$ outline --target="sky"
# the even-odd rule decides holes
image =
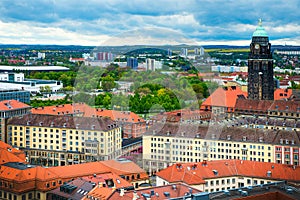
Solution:
[[[249,45],[251,37],[257,26],[258,19],[262,18],[264,26],[269,35],[272,44],[300,45],[300,0],[294,0],[168,0],[87,0],[83,1],[75,0],[0,0],[0,44],[49,44],[72,45],[85,45],[100,46],[104,45],[159,44],[178,44],[182,43],[204,45],[212,44]]]

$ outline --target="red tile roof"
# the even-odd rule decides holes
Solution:
[[[165,120],[169,122],[178,122],[181,120],[203,120],[210,119],[211,117],[211,112],[196,110],[183,109],[181,110],[177,110],[169,112],[162,113],[157,115],[152,118],[155,120],[160,121],[164,119]]]
[[[93,190],[89,192],[87,196],[100,197],[104,198],[102,199],[106,199],[116,190],[114,189],[128,188],[133,187],[132,184],[121,178],[115,174],[111,173],[106,173],[108,174],[102,174],[98,176],[94,177],[95,176],[85,177],[84,176],[83,180],[90,181],[95,183],[98,185]],[[104,181],[109,179],[113,179],[115,186],[110,188],[108,187],[103,187],[103,184],[101,184],[106,182]],[[83,199],[89,199],[87,197]]]
[[[254,177],[266,179],[285,180],[293,182],[300,182],[300,167],[298,166],[294,168],[289,165],[270,163],[264,162],[233,160],[219,160],[217,161],[208,161],[206,165],[203,163],[193,163],[175,164],[157,173],[156,175],[170,183],[175,183],[182,182],[191,185],[196,185],[203,184],[206,179],[211,179],[223,177],[240,176],[250,177]],[[268,170],[271,172],[271,176],[269,178],[267,175]],[[217,170],[217,175],[215,174],[213,170]]]
[[[53,106],[48,106],[36,108],[32,108],[30,113],[37,114],[58,115],[74,115],[86,117],[91,117],[96,115],[96,113],[95,109],[91,107],[86,104],[82,103],[74,103],[72,104],[68,104]]]
[[[208,106],[214,106],[230,108],[234,108],[237,100],[239,96],[242,96],[247,97],[247,93],[243,91],[238,87],[237,86],[233,86],[231,87],[219,88],[215,91],[203,102],[201,106],[201,110],[205,110],[205,107]]]
[[[279,88],[275,90],[274,93],[274,100],[278,100],[286,98],[290,98],[292,95],[292,89],[283,89]]]
[[[95,174],[97,175],[111,173],[111,174],[115,173],[116,175],[112,175],[115,179],[117,175],[126,175],[129,173],[134,174],[141,174],[141,178],[148,179],[146,172],[137,166],[132,162],[129,164],[124,164],[124,167],[122,167],[122,163],[115,166],[109,166],[109,164],[114,162],[106,162],[105,164],[102,162],[93,162],[89,163],[79,164],[76,165],[62,166],[46,168],[38,166],[29,166],[23,163],[8,163],[0,166],[0,179],[9,182],[14,182],[14,188],[15,192],[22,192],[31,190],[48,191],[54,189],[60,185],[53,186],[51,182],[61,180],[62,182],[81,177],[87,177]],[[22,186],[23,182],[27,182],[26,186]],[[124,186],[128,184],[124,182]],[[18,167],[13,167],[12,164],[16,166]],[[124,179],[119,178],[120,181]]]
[[[134,123],[139,122],[144,122],[144,120],[136,114],[132,112],[128,111],[123,111],[109,110],[94,108],[91,107],[86,104],[82,103],[74,103],[72,104],[67,104],[55,106],[49,106],[36,108],[32,108],[31,111],[33,114],[37,114],[58,115],[74,115],[86,117],[95,117],[104,116],[109,117],[113,120],[117,121],[121,121]]]
[[[1,141],[0,142],[0,165],[5,164],[3,163],[14,162],[25,162],[26,158],[24,152],[21,151],[16,149],[9,145]]]
[[[102,161],[101,163],[106,166],[110,168],[112,171],[118,175],[128,175],[139,174],[140,178],[138,179],[148,179],[148,176],[145,171],[133,162],[129,160],[124,159],[121,159],[117,160],[110,160]]]
[[[100,183],[105,183],[105,180],[112,179],[115,184],[115,188],[119,189],[120,188],[125,188],[130,187],[133,185],[127,181],[116,174],[114,173],[106,173],[104,174],[94,176],[96,175],[94,175],[82,177],[83,180],[93,182],[97,184]]]
[[[289,112],[293,112],[295,113],[300,112],[300,102],[288,100],[258,100],[242,99],[238,99],[236,103],[235,110],[236,112],[241,111],[246,111],[246,110],[250,113],[259,112],[262,114],[267,114],[268,111],[276,111]]]
[[[24,103],[20,102],[16,100],[3,100],[5,101],[1,101],[0,104],[0,111],[5,111],[18,109],[25,108],[30,108],[30,106]]]
[[[144,122],[144,119],[143,119],[136,114],[132,112],[128,111],[120,111],[112,110],[96,109],[96,115],[101,116],[107,116],[116,121],[132,122],[136,123],[137,122]]]
[[[184,184],[170,184],[172,185],[167,185],[155,187],[153,187],[145,189],[137,190],[136,193],[140,198],[138,199],[143,199],[143,195],[141,194],[151,194],[151,191],[154,191],[154,196],[151,196],[151,200],[157,200],[173,198],[181,197],[185,196],[186,193],[190,193],[192,191],[193,194],[201,192],[200,190],[193,188],[190,187]],[[118,199],[126,200],[132,200],[134,196],[134,191],[126,191],[123,196],[120,196],[120,192],[116,191],[111,195],[111,196],[106,199],[111,200],[120,200]],[[165,191],[169,193],[169,198],[164,195]],[[176,189],[172,188],[176,186]]]

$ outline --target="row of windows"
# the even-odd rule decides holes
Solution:
[[[49,129],[49,132],[53,133],[54,132],[59,133],[60,131],[60,129],[44,128],[39,128],[33,127],[32,129],[35,133],[35,131],[42,132],[44,129],[44,132],[48,132]],[[120,132],[120,128],[119,130],[118,128],[119,131],[115,130],[110,132],[108,132],[108,136],[113,136],[111,135],[116,134]],[[23,129],[23,127],[21,126],[13,126],[15,128],[13,128],[14,130],[18,130],[22,131]],[[78,135],[80,131],[78,131],[68,130],[69,134],[73,134],[73,133],[77,135]],[[90,135],[94,134],[96,137],[98,134],[98,132],[93,132],[93,133],[89,131],[88,130],[87,134]],[[67,130],[62,130],[62,133],[67,133]],[[105,134],[102,132],[100,132],[100,136],[102,136]],[[9,126],[9,129],[12,130],[12,127],[12,126]],[[26,128],[26,131],[29,132],[29,128]],[[81,132],[82,135],[86,132],[82,131]]]

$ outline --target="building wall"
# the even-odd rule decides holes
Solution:
[[[143,161],[144,169],[152,173],[157,170],[162,169],[174,163],[181,162],[200,162],[204,160],[216,160],[233,159],[257,161],[268,162],[275,162],[274,157],[274,145],[270,144],[266,144],[262,141],[259,143],[253,143],[246,140],[248,139],[244,137],[244,141],[233,141],[228,138],[228,140],[218,140],[217,138],[213,139],[187,138],[183,135],[182,137],[158,136],[152,135],[154,136],[143,136]]]
[[[63,88],[63,84],[61,82],[57,81],[56,81],[52,83],[38,84],[33,83],[35,82],[27,82],[31,84],[29,84],[18,82],[13,82],[15,83],[9,82],[1,82],[1,87],[4,87],[8,89],[16,89],[26,90],[32,92],[39,92],[41,87],[49,86],[53,92],[55,92],[62,88]]]
[[[276,163],[287,164],[298,166],[299,166],[300,161],[300,157],[299,150],[300,152],[300,147],[295,146],[283,145],[276,145],[274,148],[274,159]],[[285,143],[287,141],[284,141],[281,143]]]
[[[8,142],[7,137],[7,122],[8,118],[14,117],[17,116],[21,116],[29,113],[30,111],[30,107],[28,108],[24,108],[11,110],[5,111],[0,111],[0,140],[7,143]]]
[[[234,176],[230,176],[232,177],[218,177],[205,179],[205,184],[199,183],[200,184],[191,185],[193,188],[198,189],[204,192],[212,192],[221,191],[238,188],[243,187],[252,186],[269,183],[278,182],[277,180],[267,179],[265,179],[254,177]],[[165,185],[172,184],[162,178],[158,176],[156,178],[156,182],[157,186],[161,186]]]
[[[29,159],[38,157],[41,158],[46,158],[51,157],[53,153],[57,153],[58,162],[70,160],[65,164],[72,164],[80,159],[80,155],[84,154],[86,159],[89,161],[98,160],[104,160],[113,159],[121,153],[121,128],[119,127],[113,129],[106,132],[95,130],[85,130],[69,129],[62,127],[45,127],[41,126],[37,127],[28,125],[29,126],[8,125],[8,137],[9,144],[23,149],[27,152]],[[45,150],[46,154],[38,154],[40,150]],[[70,152],[66,156],[64,152]]]
[[[9,90],[3,89],[5,90],[0,90],[0,101],[7,100],[9,100],[14,99],[24,103],[30,103],[30,93],[29,91],[19,90]],[[1,82],[1,86],[2,88],[2,84]]]

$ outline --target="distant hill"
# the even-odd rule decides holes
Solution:
[[[169,49],[173,51],[179,51],[183,48],[193,49],[201,47],[201,46],[181,44],[179,45],[137,45],[115,46],[97,46],[99,47],[91,46],[69,45],[29,45],[23,44],[19,45],[13,44],[0,44],[0,49],[4,49],[25,50],[48,50],[77,51],[86,51],[84,52],[93,51],[103,51],[110,52],[118,54],[127,54],[130,52],[142,49],[141,52],[147,50],[152,51],[163,52]],[[249,48],[249,46],[244,46],[222,45],[204,45],[203,48],[206,49],[240,49]],[[300,46],[273,45],[272,46],[272,50],[276,49],[279,50],[300,50]]]

